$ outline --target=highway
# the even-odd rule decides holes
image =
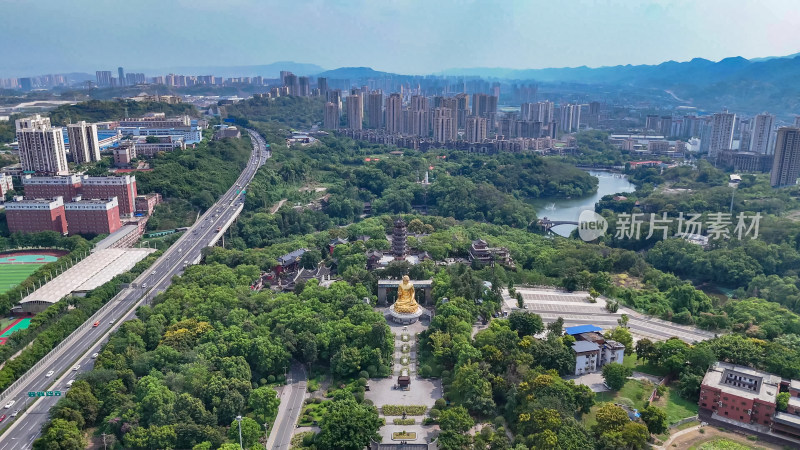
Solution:
[[[251,130],[247,130],[253,145],[253,150],[247,164],[234,185],[147,270],[112,300],[112,304],[98,317],[91,319],[79,329],[74,341],[60,349],[52,363],[31,369],[29,378],[19,386],[12,386],[12,390],[3,393],[4,397],[0,406],[0,415],[7,415],[0,425],[7,426],[8,422],[14,422],[0,436],[0,450],[10,450],[31,448],[33,442],[39,435],[49,416],[49,410],[59,400],[59,396],[28,398],[28,392],[48,390],[66,392],[68,382],[93,367],[93,354],[99,352],[111,333],[123,322],[134,318],[137,307],[150,301],[153,297],[166,290],[175,275],[181,274],[186,266],[199,262],[203,248],[214,244],[243,208],[244,196],[240,191],[247,186],[257,171],[271,155],[263,137]],[[21,410],[16,417],[11,417],[12,412]],[[55,373],[50,377],[45,376],[51,369]],[[5,407],[9,401],[15,402],[9,407]]]

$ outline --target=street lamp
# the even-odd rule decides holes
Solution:
[[[236,415],[236,420],[238,423],[239,431],[240,449],[244,450],[243,449],[242,440],[242,432],[241,427],[242,417],[243,416],[239,415],[237,417]]]
[[[265,431],[265,450],[267,449],[268,441],[268,423],[266,422],[264,423]]]

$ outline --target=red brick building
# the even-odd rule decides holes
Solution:
[[[22,177],[22,181],[24,188],[24,196],[28,199],[51,199],[60,196],[66,199],[70,199],[80,194],[82,185],[83,178],[79,175],[57,176],[51,177],[26,175]]]
[[[143,195],[138,195],[135,199],[135,207],[136,213],[140,213],[147,216],[152,215],[155,206],[161,203],[162,199],[161,195],[157,193],[153,193],[149,194]]]
[[[103,234],[110,234],[120,229],[122,225],[120,220],[119,203],[115,197],[108,199],[97,199],[85,200],[80,197],[75,197],[73,201],[65,204],[64,208],[66,212],[66,220],[69,225],[69,230],[70,234],[88,234],[92,235]]]
[[[701,385],[699,404],[700,409],[712,413],[712,418],[723,419],[741,423],[744,428],[764,432],[775,432],[789,435],[796,438],[800,436],[800,384],[796,380],[785,381],[779,376],[745,367],[721,362],[716,362],[706,373]],[[792,396],[787,412],[777,412],[777,396],[781,391],[782,386],[787,387]]]
[[[105,199],[117,197],[119,205],[119,212],[120,216],[131,216],[135,211],[135,200],[137,192],[135,176],[127,175],[116,177],[112,176],[106,177],[88,177],[84,178],[82,186],[82,198]]]
[[[67,225],[63,200],[60,196],[52,199],[27,199],[17,196],[13,202],[7,202],[5,205],[7,225],[11,233],[19,232],[30,233],[45,231],[55,231],[63,234],[67,234]]]

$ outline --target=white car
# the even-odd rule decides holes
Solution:
[[[8,409],[16,403],[16,401],[15,400],[11,400],[3,407],[6,409]]]
[[[111,319],[109,323],[112,324],[114,324],[115,323],[115,319]]]
[[[91,356],[92,359],[96,359],[97,358],[99,354],[97,353],[93,353]]]
[[[47,371],[46,377],[51,377],[54,373],[53,369],[52,371],[51,369],[48,373]]]
[[[68,381],[66,385],[67,387],[71,387],[72,385],[76,380],[74,379],[69,381]]]
[[[78,371],[79,370],[81,366],[79,365],[75,365],[77,366],[74,366],[72,370],[74,371]]]
[[[20,410],[15,410],[11,415],[11,417],[15,417],[19,414]]]

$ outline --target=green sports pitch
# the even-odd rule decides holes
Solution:
[[[23,281],[40,267],[44,264],[0,264],[0,293],[7,291]]]

